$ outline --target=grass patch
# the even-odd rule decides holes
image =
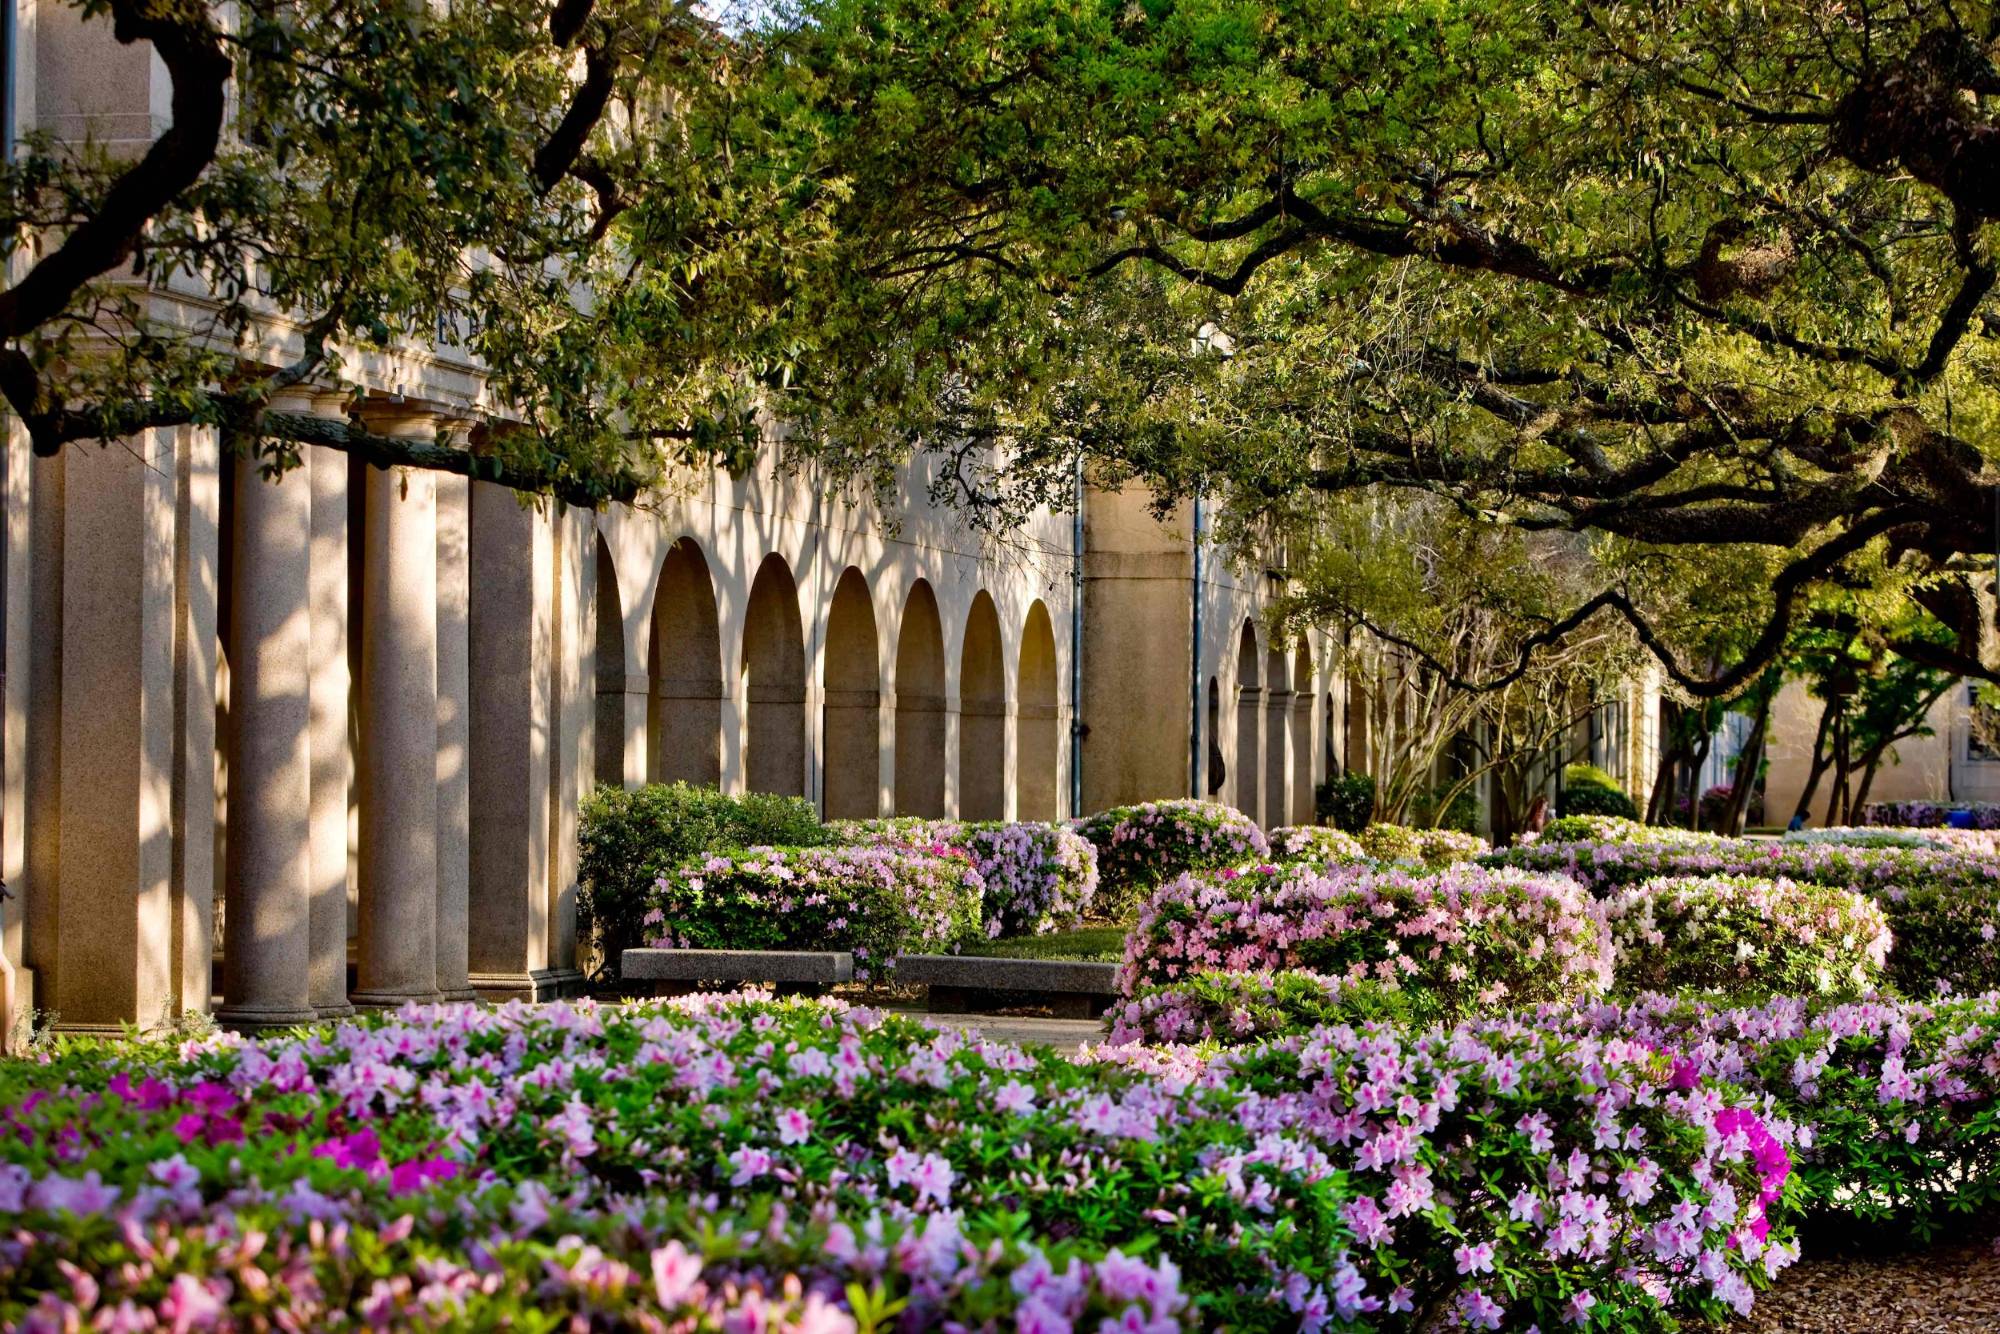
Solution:
[[[965,954],[989,957],[1116,962],[1122,961],[1129,924],[1120,923],[1085,927],[1038,936],[987,941],[964,950]]]

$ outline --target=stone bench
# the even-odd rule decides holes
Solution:
[[[898,960],[895,977],[899,983],[926,985],[928,989],[928,1010],[933,1013],[979,1013],[1026,1005],[1044,1005],[1058,1017],[1097,1018],[1117,999],[1117,964],[1110,963],[955,955],[908,955]]]
[[[627,981],[648,981],[667,985],[663,989],[689,990],[704,984],[771,983],[784,994],[817,994],[834,985],[853,980],[853,956],[846,951],[824,952],[631,948],[621,954],[621,977]]]

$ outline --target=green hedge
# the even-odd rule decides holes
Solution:
[[[602,785],[586,795],[580,805],[578,919],[579,937],[597,950],[599,976],[616,979],[621,950],[645,943],[642,919],[651,901],[655,882],[683,862],[711,851],[760,845],[815,846],[834,841],[809,801],[767,794],[727,795],[713,787],[676,783],[629,790]]]

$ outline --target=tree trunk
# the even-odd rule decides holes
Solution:
[[[1758,778],[1768,727],[1773,691],[1762,691],[1750,736],[1738,758],[1732,785],[1731,801],[1725,816],[1724,831],[1732,836],[1740,836],[1744,829],[1751,795]]]
[[[1713,733],[1706,733],[1702,738],[1690,763],[1688,777],[1689,813],[1689,829],[1699,831],[1701,824],[1701,774],[1713,745]]]
[[[1843,702],[1841,696],[1828,697],[1817,730],[1807,779],[1795,806],[1792,818],[1802,824],[1810,818],[1810,804],[1829,765],[1831,758],[1828,742],[1834,719]]]

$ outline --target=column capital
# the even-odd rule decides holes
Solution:
[[[443,440],[443,414],[436,405],[419,400],[364,399],[356,408],[356,412],[368,430],[385,437],[407,440]]]

